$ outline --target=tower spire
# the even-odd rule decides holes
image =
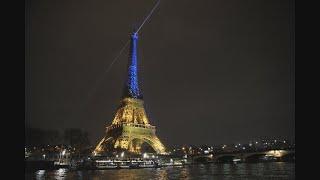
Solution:
[[[134,32],[131,35],[130,50],[129,54],[128,71],[128,75],[127,80],[125,86],[124,93],[124,97],[129,97],[133,98],[142,99],[142,94],[140,91],[138,81],[138,57],[137,53],[138,43],[138,35],[136,31],[132,31]]]

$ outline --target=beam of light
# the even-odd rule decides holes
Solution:
[[[119,58],[120,56],[127,47],[129,44],[130,40],[128,40],[120,51],[119,53],[113,60],[106,69],[102,75],[100,79],[97,80],[94,86],[91,91],[91,92],[88,93],[88,99],[95,93],[98,86],[104,78],[107,73],[109,72],[113,65]],[[160,0],[157,1],[157,2],[150,12],[144,20],[137,30],[134,34],[137,34],[143,26],[153,13],[154,11],[160,3]]]
[[[129,44],[130,40],[127,40],[127,41],[118,54],[112,61],[106,69],[100,79],[97,80],[94,87],[93,87],[92,91],[88,93],[88,95],[89,97],[93,95],[95,92],[98,86],[103,79],[104,79],[106,73],[107,74],[109,72],[114,63],[118,60],[120,56],[127,47]]]
[[[135,33],[138,33],[141,28],[142,28],[145,23],[153,13],[153,12],[160,3],[160,0],[157,1],[157,2],[151,11],[148,15],[144,20],[138,29]]]

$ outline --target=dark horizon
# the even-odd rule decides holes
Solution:
[[[207,144],[230,144],[265,137],[295,140],[294,102],[294,26],[292,1],[261,0],[235,1],[177,1],[173,2],[162,0],[158,8],[139,33],[138,58],[140,88],[144,97],[146,112],[152,125],[157,126],[157,136],[168,146],[188,144],[200,145]],[[87,1],[81,2],[70,0],[59,2],[51,1],[27,0],[26,48],[26,125],[43,129],[54,129],[79,128],[88,132],[93,145],[104,136],[105,126],[111,123],[120,101],[126,77],[128,54],[128,47],[114,64],[108,73],[104,72],[128,39],[134,26],[140,23],[157,1],[140,0],[136,3],[129,1],[117,1],[103,2]],[[100,78],[99,84],[95,85]]]

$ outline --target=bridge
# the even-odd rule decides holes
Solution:
[[[199,155],[191,156],[192,161],[197,162],[197,161],[204,162],[229,162],[234,161],[249,162],[256,161],[263,157],[272,158],[276,160],[286,160],[295,157],[295,150],[265,150],[267,151],[249,152],[233,152],[229,153],[227,152],[223,153],[215,154],[212,153]]]

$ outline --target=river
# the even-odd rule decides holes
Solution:
[[[266,163],[250,163],[228,164],[200,164],[181,167],[167,167],[157,168],[135,169],[104,170],[97,170],[73,171],[66,169],[53,170],[51,171],[41,170],[31,173],[25,173],[25,179],[48,180],[99,180],[126,180],[130,179],[137,180],[155,180],[178,179],[192,179],[196,180],[201,179],[234,180],[234,179],[249,180],[269,180],[273,179],[280,180],[287,180],[295,179],[295,163],[281,162],[270,162]]]

